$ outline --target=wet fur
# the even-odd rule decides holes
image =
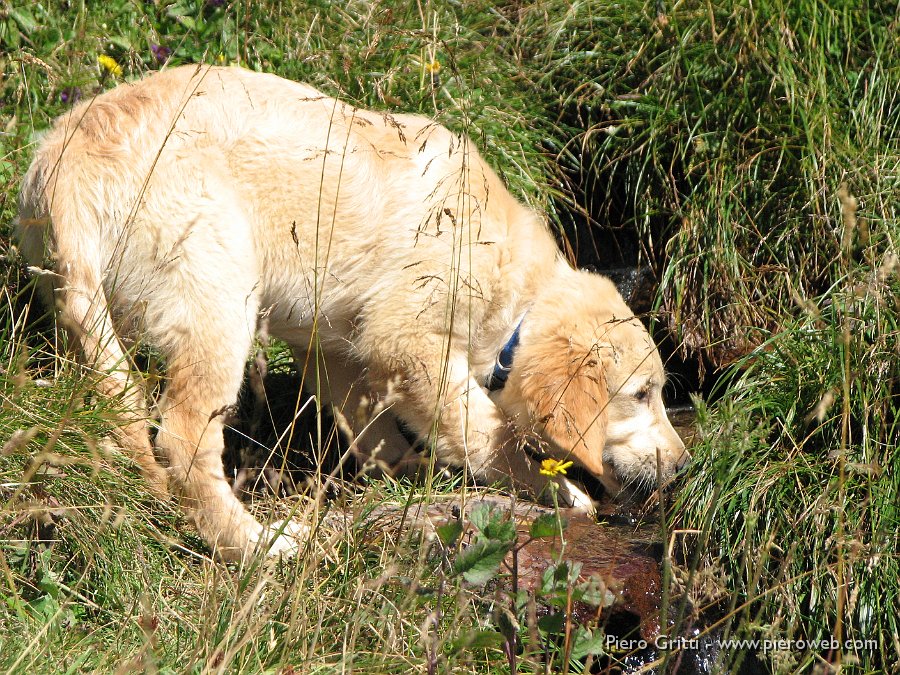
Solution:
[[[22,250],[38,266],[47,247],[55,264],[55,290],[63,322],[79,344],[83,360],[100,374],[97,387],[106,395],[122,397],[130,412],[116,429],[117,441],[133,455],[158,494],[172,489],[205,540],[224,558],[235,558],[269,542],[274,530],[261,526],[234,496],[221,470],[223,412],[237,399],[246,359],[262,315],[271,334],[291,344],[300,370],[322,358],[321,396],[337,410],[362,456],[389,466],[412,453],[396,424],[396,416],[422,438],[430,437],[439,462],[466,469],[483,483],[501,480],[538,496],[555,479],[563,500],[590,509],[588,496],[564,477],[545,477],[521,447],[526,438],[557,459],[573,458],[615,491],[625,482],[655,484],[687,456],[662,407],[663,368],[652,341],[607,278],[572,269],[560,254],[542,218],[515,200],[468,140],[423,117],[365,111],[325,96],[308,86],[239,69],[187,66],[109,91],[62,116],[41,143],[21,190],[19,227]],[[154,448],[150,443],[145,398],[121,340],[128,334],[150,342],[163,353],[168,368]],[[497,354],[523,316],[520,343],[507,387],[490,395],[483,387]],[[293,536],[274,538],[272,552],[291,550],[306,531],[291,524]]]

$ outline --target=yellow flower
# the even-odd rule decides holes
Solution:
[[[101,70],[116,77],[121,76],[123,71],[121,67],[114,58],[106,55],[100,55],[98,58],[98,62],[101,68]]]
[[[567,469],[573,465],[573,461],[560,461],[550,458],[542,460],[541,464],[540,473],[551,477],[561,473],[561,474],[565,475]]]
[[[425,64],[425,71],[433,75],[437,74],[441,69],[441,64],[436,60],[434,60]]]

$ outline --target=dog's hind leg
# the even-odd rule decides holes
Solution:
[[[151,492],[161,498],[167,497],[167,472],[156,460],[149,437],[148,410],[141,379],[133,374],[131,360],[117,335],[110,310],[110,301],[104,286],[105,267],[99,224],[102,219],[94,204],[86,203],[84,195],[93,193],[82,186],[79,179],[91,175],[90,169],[96,162],[95,158],[86,159],[87,168],[79,163],[78,157],[67,157],[64,163],[58,137],[56,142],[40,151],[26,175],[19,195],[20,213],[16,229],[23,254],[32,266],[41,266],[46,246],[55,260],[56,273],[52,283],[56,303],[60,310],[60,320],[73,342],[80,347],[80,360],[96,374],[96,390],[119,405],[116,423],[111,432],[114,439],[139,465]],[[43,279],[38,279],[39,291],[45,294],[50,289]],[[104,181],[92,180],[92,188]],[[117,202],[111,197],[102,201]]]
[[[62,308],[61,320],[72,338],[80,344],[82,360],[100,376],[95,385],[98,392],[117,401],[120,406],[117,423],[112,431],[113,438],[139,465],[151,491],[160,498],[167,497],[167,474],[156,460],[148,435],[148,412],[142,384],[131,372],[130,361],[114,330],[99,277],[82,265],[69,264],[61,255],[59,267],[65,271],[65,283],[57,291]]]

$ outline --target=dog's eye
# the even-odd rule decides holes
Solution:
[[[641,403],[645,403],[649,401],[650,395],[650,391],[648,387],[644,387],[639,390],[634,394],[634,398]]]

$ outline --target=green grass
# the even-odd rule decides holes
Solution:
[[[746,605],[736,612],[734,623],[752,636],[771,639],[828,640],[837,635],[846,640],[875,640],[876,648],[842,650],[844,662],[879,669],[898,662],[898,647],[892,638],[900,627],[898,533],[900,529],[900,455],[897,451],[900,366],[897,349],[900,327],[895,310],[900,287],[896,274],[885,274],[898,263],[896,256],[873,268],[857,266],[830,293],[809,303],[805,312],[738,364],[741,376],[712,410],[703,410],[701,425],[705,437],[694,453],[703,468],[692,473],[678,501],[683,523],[699,530],[685,541],[693,546],[694,563],[715,565],[729,581],[729,590]],[[816,662],[813,651],[780,654],[782,668],[809,668]]]
[[[900,153],[900,57],[894,4],[794,2],[779,0],[730,3],[648,3],[632,0],[605,7],[594,3],[577,3],[569,14],[549,16],[535,4],[533,31],[549,31],[560,39],[538,46],[546,83],[557,88],[569,117],[588,129],[569,146],[583,163],[592,194],[586,195],[598,228],[633,228],[642,234],[642,257],[664,281],[657,301],[667,324],[686,351],[703,352],[716,366],[730,363],[783,325],[784,314],[795,311],[794,297],[819,297],[837,278],[841,236],[837,187],[845,181],[860,201],[877,251],[896,250],[897,164]]]
[[[48,324],[25,326],[31,295],[10,238],[17,191],[38,133],[74,101],[169,64],[233,62],[307,82],[368,107],[420,112],[471,135],[518,195],[549,214],[573,256],[586,260],[630,235],[658,281],[656,317],[686,354],[735,373],[713,403],[699,405],[701,438],[692,470],[676,495],[674,527],[697,532],[675,536],[686,561],[671,589],[676,607],[681,589],[698,604],[724,605],[732,635],[781,639],[874,638],[878,648],[840,650],[843,672],[888,672],[900,663],[898,559],[900,340],[898,197],[900,193],[900,32],[896,4],[769,0],[728,3],[586,2],[305,2],[20,3],[0,0],[0,275],[0,670],[12,672],[115,672],[117,668],[164,672],[509,671],[494,595],[468,583],[434,545],[366,539],[365,518],[346,529],[323,524],[312,548],[293,562],[242,569],[213,563],[171,506],[148,499],[131,464],[103,443],[114,404],[96,398]],[[376,482],[353,492],[357,513],[416,497],[436,499],[451,487],[428,492]],[[775,672],[803,672],[822,666],[821,654],[799,650],[764,655]],[[100,71],[98,56],[114,57],[123,74]],[[552,668],[563,670],[566,658],[545,642]],[[263,512],[287,507],[261,499]],[[541,669],[521,658],[524,673]]]

